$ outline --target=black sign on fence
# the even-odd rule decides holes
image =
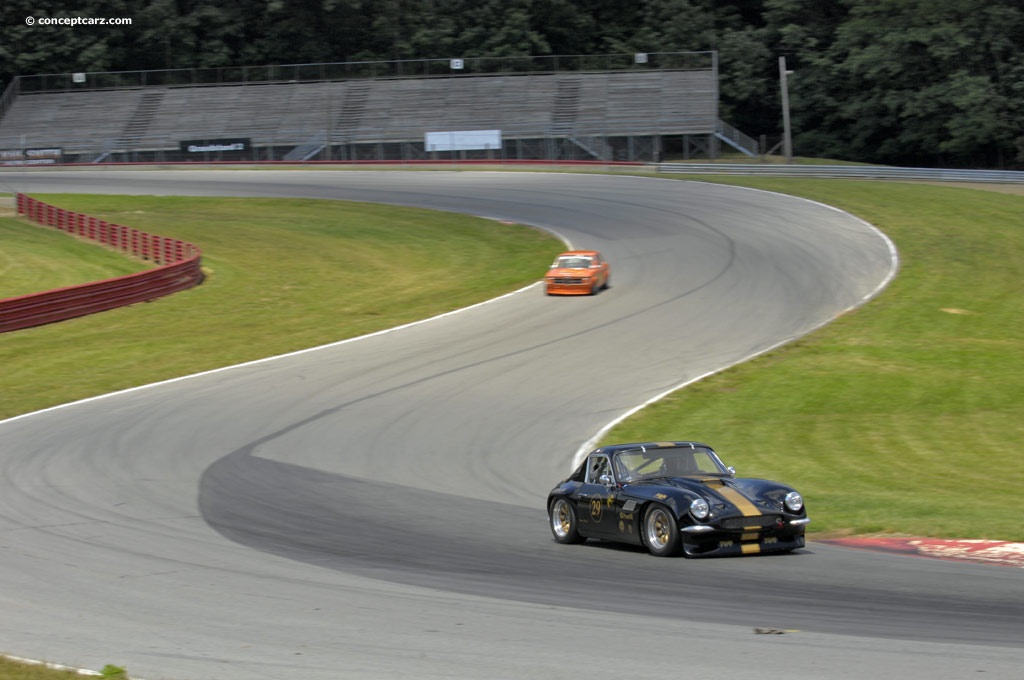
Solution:
[[[241,159],[249,157],[251,149],[251,138],[218,138],[214,139],[186,140],[180,142],[181,152],[189,156],[196,156],[201,155],[205,158],[232,159]]]

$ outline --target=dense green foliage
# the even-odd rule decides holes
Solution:
[[[565,55],[716,50],[720,56],[722,117],[751,135],[778,136],[781,132],[778,56],[787,56],[795,151],[799,154],[884,163],[973,167],[1021,167],[1024,163],[1024,10],[1018,0],[640,0],[372,0],[243,0],[231,3],[195,0],[53,2],[41,9],[26,0],[11,0],[0,7],[0,79],[22,74],[243,66],[249,65],[494,56]],[[131,26],[26,26],[25,16],[131,17]]]

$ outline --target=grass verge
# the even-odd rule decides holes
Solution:
[[[150,265],[129,258],[115,251],[68,235],[52,228],[33,225],[21,219],[0,216],[0,242],[4,243],[0,255],[0,298],[7,298],[134,273],[145,269]]]
[[[30,663],[0,655],[0,679],[5,680],[80,680],[85,677],[96,677],[108,680],[129,680],[125,669],[111,665],[107,665],[101,670],[89,675],[84,675],[75,669],[56,667],[39,663]]]

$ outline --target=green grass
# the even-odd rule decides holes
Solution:
[[[80,680],[84,677],[75,670],[52,668],[39,664],[27,663],[8,658],[0,654],[0,679],[5,680]],[[108,665],[98,672],[98,677],[105,678],[109,680],[129,680],[125,669],[111,665]]]
[[[689,387],[644,410],[608,433],[603,442],[691,438],[711,442],[741,474],[781,479],[804,491],[817,533],[889,533],[939,537],[1024,540],[1024,286],[1024,196],[924,185],[826,180],[771,180],[733,179],[727,182],[801,195],[845,209],[874,223],[893,239],[901,255],[901,271],[891,286],[872,302],[802,340]]]
[[[0,217],[0,243],[4,244],[0,252],[0,298],[9,298],[55,288],[90,282],[99,279],[130,274],[146,269],[148,264],[125,257],[120,253],[68,235],[52,228],[33,225],[19,219]]]
[[[128,226],[198,244],[207,276],[203,285],[159,300],[73,320],[0,335],[0,419],[102,393],[323,344],[405,323],[471,304],[539,280],[562,242],[536,230],[453,213],[318,200],[38,195],[41,200]],[[0,273],[2,289],[46,288],[65,283],[55,272],[64,263],[78,258],[55,248],[41,275],[21,276],[18,270]],[[21,225],[18,234],[38,231]],[[121,262],[106,274],[119,274]]]

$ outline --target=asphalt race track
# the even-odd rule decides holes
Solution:
[[[595,543],[563,547],[551,541],[543,505],[547,491],[570,471],[576,450],[615,417],[667,390],[805,333],[872,295],[893,274],[894,254],[886,238],[858,219],[824,206],[769,193],[688,182],[615,176],[480,172],[20,170],[0,173],[0,191],[312,197],[374,201],[472,213],[551,229],[578,246],[602,249],[612,264],[612,288],[592,298],[546,298],[537,286],[466,311],[378,335],[91,400],[0,423],[0,652],[89,668],[114,663],[147,680],[402,678],[708,677],[734,679],[899,677],[903,680],[1018,676],[1024,666],[1024,570],[872,553],[814,544],[792,555],[710,560],[656,559],[641,551]]]

